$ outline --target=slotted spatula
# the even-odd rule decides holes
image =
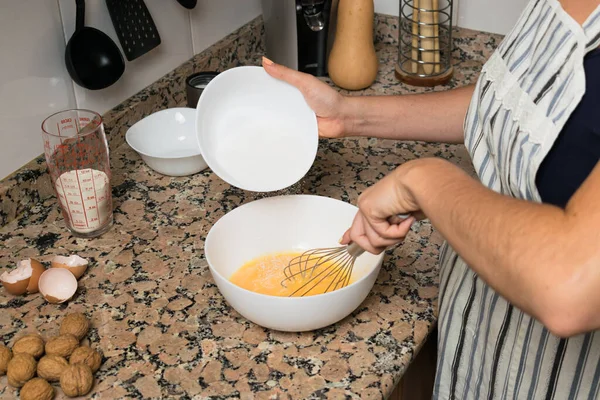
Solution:
[[[114,27],[124,52],[127,60],[131,61],[141,56],[156,47],[161,43],[161,39],[151,15],[144,1],[145,0],[106,0],[106,4]]]

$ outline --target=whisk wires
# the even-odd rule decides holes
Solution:
[[[347,286],[350,282],[356,257],[351,254],[347,251],[347,246],[341,246],[341,247],[316,249],[308,250],[291,260],[287,267],[284,268],[285,279],[281,283],[284,287],[298,280],[303,284],[294,291],[288,296],[305,296],[310,294],[317,286],[328,284],[322,293],[326,293]]]

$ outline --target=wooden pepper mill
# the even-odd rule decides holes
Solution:
[[[376,79],[379,63],[375,52],[373,35],[374,7],[373,0],[339,0],[337,19],[337,27],[334,42],[328,60],[328,68],[329,76],[335,84],[341,88],[349,90],[359,90],[370,86]]]
[[[400,0],[399,46],[399,57],[395,69],[396,77],[401,81],[411,85],[420,86],[434,86],[447,83],[453,77],[452,56],[453,47],[452,34],[453,0]]]

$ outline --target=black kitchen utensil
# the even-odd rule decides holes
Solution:
[[[215,71],[205,71],[201,72],[195,73],[186,78],[186,87],[187,107],[196,108],[200,97],[206,87],[210,81],[216,77],[220,73]]]
[[[106,4],[114,27],[124,52],[127,60],[131,61],[141,56],[156,47],[161,43],[161,39],[155,24],[147,7],[143,0],[106,0]]]
[[[194,9],[197,3],[197,0],[177,0],[182,6],[188,9]]]
[[[65,63],[69,74],[75,83],[82,87],[92,90],[103,89],[115,83],[122,75],[125,69],[124,59],[117,45],[105,34],[97,29],[90,27],[85,27],[85,0],[76,0],[76,28],[66,47],[65,56]]]

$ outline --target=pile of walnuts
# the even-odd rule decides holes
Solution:
[[[80,346],[80,342],[88,333],[90,324],[87,318],[81,313],[73,313],[67,315],[62,322],[59,336],[53,337],[44,342],[41,336],[34,334],[25,335],[14,342],[12,349],[0,344],[0,376],[6,374],[8,379],[8,384],[14,387],[20,388],[20,399],[25,400],[50,400],[54,398],[54,389],[50,382],[60,383],[60,387],[67,396],[72,397],[87,395],[92,389],[94,382],[93,374],[100,368],[102,360],[101,354],[88,346]]]

